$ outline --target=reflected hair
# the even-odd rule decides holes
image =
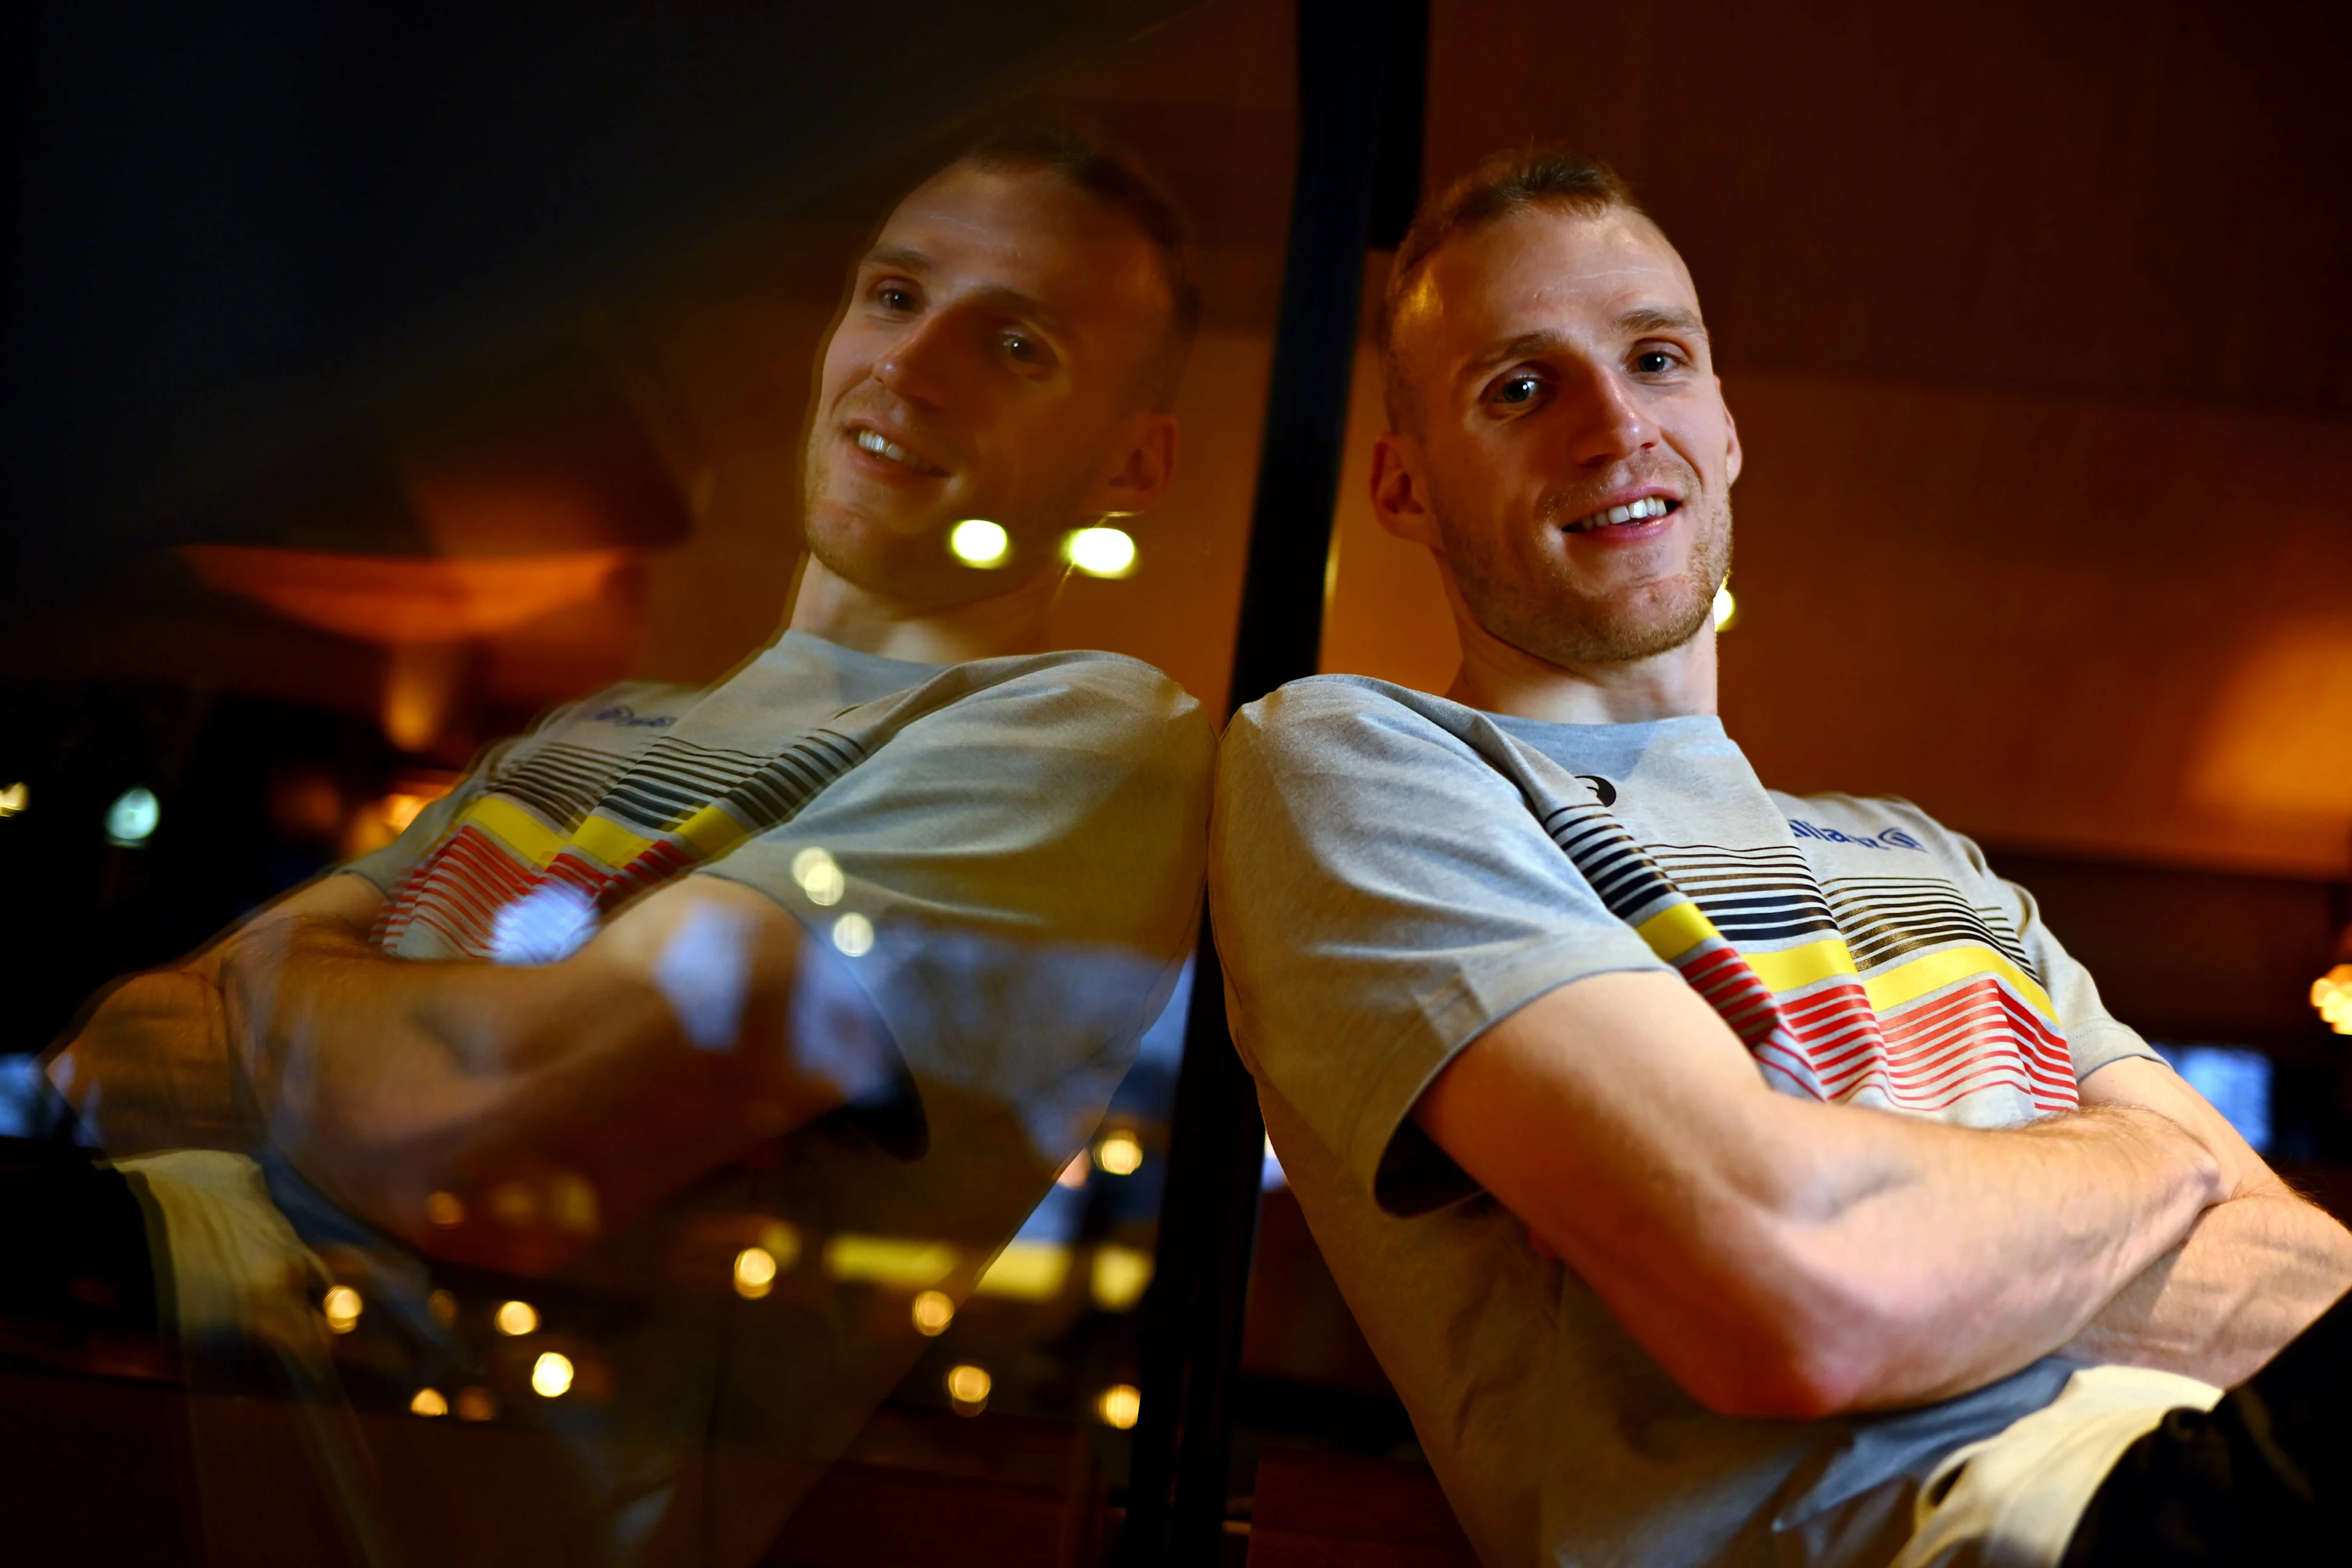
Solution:
[[[1491,153],[1419,209],[1397,249],[1375,320],[1376,342],[1382,358],[1386,412],[1391,430],[1412,428],[1407,416],[1417,412],[1392,342],[1395,322],[1406,295],[1436,253],[1449,243],[1502,219],[1539,206],[1594,218],[1615,209],[1644,216],[1623,180],[1607,162],[1557,144],[1533,143]]]
[[[1172,405],[1202,313],[1192,224],[1181,203],[1132,148],[1101,125],[1081,117],[1055,113],[1001,121],[967,143],[955,160],[994,172],[1037,171],[1050,174],[1127,218],[1151,245],[1170,296],[1170,316],[1164,343],[1147,372],[1144,391],[1152,407],[1162,411]]]

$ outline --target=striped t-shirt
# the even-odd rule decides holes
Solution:
[[[1237,715],[1224,740],[1212,858],[1212,902],[1239,1045],[1255,1074],[1274,1143],[1335,1275],[1402,1397],[1454,1507],[1488,1562],[1883,1563],[1904,1537],[1916,1485],[1945,1453],[2000,1429],[2055,1396],[2072,1368],[2053,1358],[1974,1394],[1914,1411],[1807,1423],[1738,1421],[1708,1413],[1669,1379],[1576,1276],[1530,1250],[1525,1227],[1481,1193],[1409,1117],[1415,1100],[1454,1054],[1504,1016],[1564,983],[1606,972],[1674,968],[1717,1009],[1779,1091],[1978,1126],[2006,1127],[2076,1107],[2083,1076],[2146,1045],[2105,1013],[2088,976],[2042,925],[2030,896],[1991,873],[1975,847],[1905,802],[1768,791],[1713,716],[1617,725],[1570,725],[1500,717],[1373,680],[1334,676],[1297,683]]]

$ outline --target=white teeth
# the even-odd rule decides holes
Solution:
[[[1585,531],[1600,527],[1613,526],[1665,515],[1672,510],[1671,503],[1663,497],[1646,497],[1627,504],[1603,509],[1570,525],[1570,531]]]
[[[887,440],[872,429],[860,429],[856,435],[856,443],[862,449],[908,467],[922,468],[926,466],[902,447]]]

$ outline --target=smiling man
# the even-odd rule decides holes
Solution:
[[[1048,651],[1046,618],[1073,530],[1150,507],[1171,482],[1178,447],[1171,402],[1200,310],[1181,213],[1133,159],[1084,131],[1048,125],[983,141],[901,200],[859,261],[821,362],[805,454],[805,562],[785,632],[715,688],[621,687],[564,709],[485,757],[394,843],[293,895],[179,969],[132,979],[102,1001],[50,1073],[111,1153],[176,1150],[125,1165],[168,1243],[177,1331],[195,1373],[236,1381],[261,1346],[296,1389],[352,1388],[404,1415],[351,1453],[352,1426],[318,1423],[322,1474],[377,1479],[338,1498],[350,1535],[415,1562],[750,1562],[793,1498],[927,1343],[901,1309],[879,1319],[788,1255],[843,1231],[949,1250],[938,1288],[959,1299],[1087,1139],[1188,956],[1203,867],[1212,732],[1197,705],[1161,673],[1117,655]],[[548,1331],[591,1336],[604,1393],[554,1415],[488,1329],[482,1270],[560,1275],[562,1290],[609,1301]],[[458,1383],[572,1457],[512,1474],[446,1465],[409,1402],[446,1408]],[[251,1476],[206,1478],[215,1560],[258,1561],[275,1526]],[[753,1242],[769,1248],[766,1318],[743,1321],[730,1262]],[[341,1340],[287,1298],[288,1281],[358,1292]],[[986,525],[996,549],[957,553],[955,531]]]
[[[1237,715],[1224,743],[1212,849],[1212,900],[1239,1044],[1257,1079],[1270,1134],[1323,1249],[1486,1562],[1643,1564],[2305,1561],[2314,1508],[2347,1477],[2340,1418],[2352,1328],[2352,1236],[2296,1195],[2101,1002],[2021,890],[1991,874],[1977,848],[1904,802],[1767,790],[1717,721],[1713,598],[1727,574],[1740,439],[1715,374],[1696,290],[1679,256],[1603,164],[1539,149],[1495,157],[1424,209],[1398,252],[1381,320],[1389,423],[1372,458],[1371,499],[1384,527],[1432,552],[1461,637],[1460,674],[1443,698],[1349,676],[1299,681]]]

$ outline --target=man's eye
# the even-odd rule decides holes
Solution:
[[[887,310],[903,312],[911,311],[916,308],[917,300],[912,290],[898,285],[884,284],[876,290],[876,300]]]
[[[1510,377],[1498,386],[1496,393],[1496,400],[1507,404],[1522,404],[1532,400],[1540,390],[1540,384],[1537,377],[1529,375]]]
[[[1052,351],[1040,340],[1022,332],[1005,332],[1000,341],[1007,356],[1025,366],[1049,366],[1055,362]]]
[[[1662,374],[1673,368],[1675,362],[1675,355],[1661,350],[1649,350],[1642,352],[1635,356],[1634,368],[1640,374]]]

